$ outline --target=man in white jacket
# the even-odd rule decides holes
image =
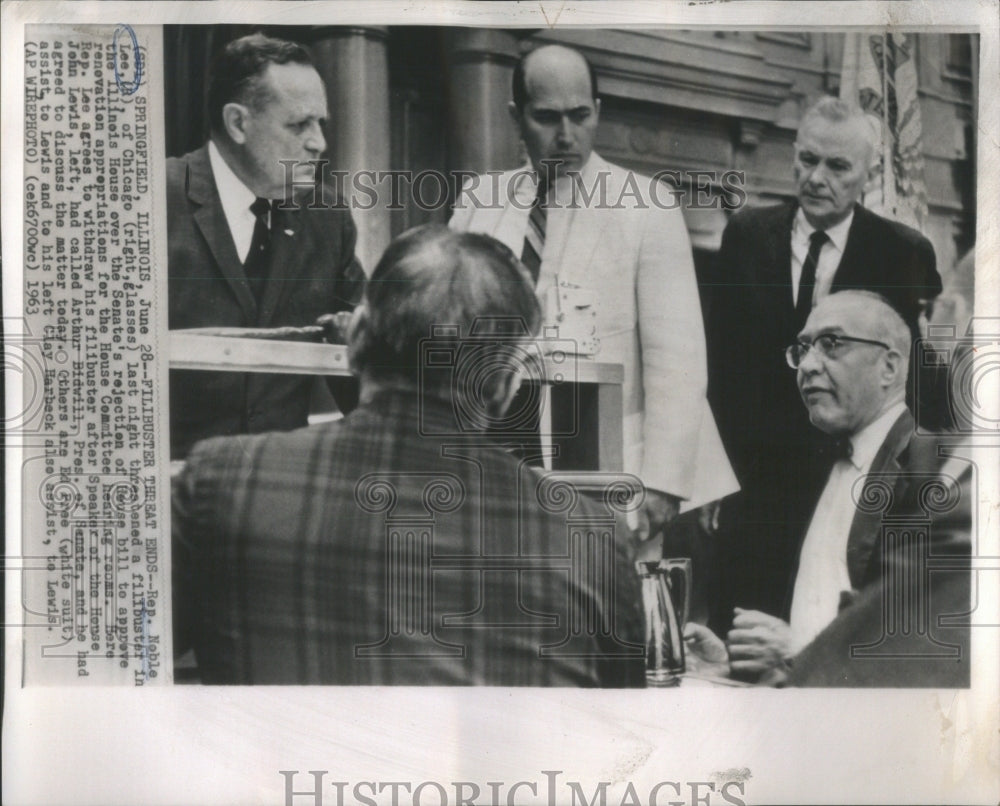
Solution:
[[[547,322],[557,324],[559,299],[595,307],[600,361],[618,362],[624,366],[623,405],[624,469],[641,477],[647,489],[639,521],[640,536],[653,536],[677,515],[683,501],[696,506],[738,489],[706,401],[706,360],[704,330],[689,238],[679,206],[669,187],[609,163],[592,151],[600,110],[593,69],[578,51],[552,44],[526,54],[515,69],[510,112],[519,129],[532,165],[499,176],[476,177],[466,185],[449,224],[454,229],[489,233],[512,248],[537,278],[536,290],[545,307]]]

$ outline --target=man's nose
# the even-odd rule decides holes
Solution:
[[[557,136],[560,142],[564,144],[569,144],[572,140],[573,123],[568,116],[564,115],[560,118],[560,122],[557,131]]]
[[[304,142],[304,146],[314,157],[318,157],[326,150],[326,141],[321,127],[319,123],[315,123],[308,130]]]
[[[825,169],[821,163],[809,169],[807,176],[807,183],[812,186],[821,186],[825,184],[828,177]]]
[[[822,359],[818,348],[813,346],[800,359],[798,370],[799,377],[815,374],[820,371],[823,367]]]

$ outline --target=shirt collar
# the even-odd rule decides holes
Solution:
[[[238,216],[252,216],[249,210],[256,198],[255,194],[245,185],[233,171],[225,160],[214,142],[210,140],[208,144],[208,151],[210,163],[221,202],[227,219],[233,220]]]
[[[549,203],[557,207],[571,206],[572,200],[578,198],[580,192],[574,192],[573,184],[578,178],[573,175],[561,175],[554,180],[549,197]],[[515,192],[518,202],[521,207],[530,206],[537,193],[538,178],[530,161],[522,169]],[[593,189],[602,171],[607,169],[607,163],[592,150],[586,163],[576,172],[585,189]]]
[[[830,242],[838,252],[843,253],[854,214],[853,207],[848,216],[836,225],[825,230]],[[801,207],[799,207],[794,220],[795,237],[807,244],[809,237],[816,229],[807,220]]]
[[[877,452],[882,445],[899,416],[906,411],[905,401],[899,401],[885,410],[882,414],[856,434],[850,437],[852,452],[850,461],[858,470],[865,471],[869,468]]]

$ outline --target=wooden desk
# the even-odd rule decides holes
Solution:
[[[253,339],[179,331],[170,331],[170,368],[175,369],[327,375],[350,375],[346,347],[319,343]],[[585,439],[579,470],[621,471],[623,467],[623,413],[622,392],[623,370],[621,365],[581,358],[574,361],[581,422],[585,427],[596,426],[596,440]],[[568,362],[557,363],[547,357],[543,381],[548,384],[567,373]],[[543,439],[551,430],[543,419]],[[543,412],[548,413],[548,406],[543,403]]]

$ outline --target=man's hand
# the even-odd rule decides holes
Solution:
[[[680,499],[675,496],[660,491],[646,488],[644,502],[638,512],[638,523],[637,534],[640,541],[645,541],[661,532],[666,525],[678,515],[680,503]]]
[[[783,682],[788,670],[788,661],[792,655],[790,625],[783,620],[759,611],[736,608],[732,631],[728,632],[727,641],[731,669],[734,676],[744,678],[757,679],[762,683],[776,684]]]
[[[704,505],[699,508],[698,519],[700,527],[706,534],[713,535],[719,530],[719,520],[721,508],[721,500],[717,500]]]
[[[323,338],[327,343],[340,345],[348,343],[346,337],[349,324],[353,315],[352,311],[344,311],[336,313],[321,314],[317,319],[315,324],[323,328]]]
[[[699,674],[723,677],[728,677],[729,670],[727,649],[723,641],[706,626],[689,621],[684,628],[684,637],[686,648],[687,671]]]

